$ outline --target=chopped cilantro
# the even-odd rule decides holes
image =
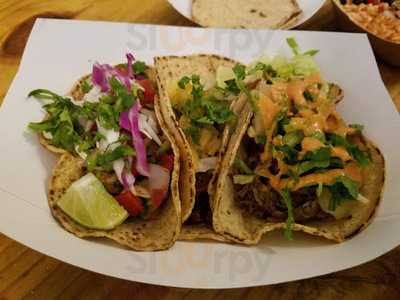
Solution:
[[[236,64],[233,68],[233,72],[234,72],[237,79],[240,80],[244,80],[244,79],[246,75],[246,67],[244,65],[240,64]]]
[[[82,82],[81,89],[84,94],[86,94],[90,92],[90,91],[93,87],[93,85],[89,84],[86,80]]]
[[[329,186],[327,186],[332,195],[331,200],[329,206],[329,210],[335,211],[336,207],[343,203],[343,202],[357,199],[359,191],[359,184],[348,177],[344,176],[338,176],[333,184]]]
[[[277,129],[277,134],[284,135],[288,131],[285,129],[285,125],[286,126],[290,123],[290,119],[287,116],[285,111],[285,114],[278,120]]]
[[[218,100],[211,96],[204,94],[204,88],[200,81],[200,77],[197,75],[192,75],[191,77],[185,76],[180,79],[178,83],[178,86],[183,89],[191,82],[192,92],[193,99],[186,101],[184,105],[180,109],[179,113],[187,117],[190,121],[190,125],[184,128],[185,133],[190,136],[195,144],[199,144],[200,134],[200,130],[203,126],[208,125],[214,126],[220,124],[224,124],[234,120],[235,116],[229,107],[228,101]]]
[[[313,138],[318,140],[323,143],[327,143],[326,142],[325,134],[322,132],[315,132],[310,136]]]
[[[75,145],[81,144],[83,142],[80,135],[84,132],[84,127],[79,123],[79,118],[82,114],[82,107],[74,104],[69,98],[60,96],[48,90],[39,89],[32,91],[29,95],[39,99],[50,100],[43,107],[46,112],[47,112],[48,116],[44,121],[36,123],[31,123],[27,126],[33,130],[40,133],[45,131],[52,134],[51,142],[54,146],[63,148],[71,152],[75,152]]]
[[[178,82],[178,86],[182,89],[185,89],[186,85],[189,83],[191,79],[187,76],[183,76]]]
[[[361,166],[365,166],[371,163],[372,159],[370,153],[367,151],[363,151],[356,146],[351,144],[347,141],[345,137],[335,134],[328,134],[327,136],[328,142],[329,142],[334,146],[340,146],[346,148],[346,149],[349,153]]]
[[[306,90],[306,91],[303,92],[303,95],[307,102],[308,101],[312,101],[314,100],[313,96],[310,92]]]
[[[237,95],[239,94],[241,90],[239,88],[236,83],[236,80],[234,79],[229,80],[225,81],[226,87],[225,89],[229,91],[235,95]]]
[[[305,156],[304,155],[304,160],[321,161],[327,160],[329,161],[331,153],[331,151],[329,147],[322,147],[312,152],[307,152]]]
[[[115,129],[115,130],[119,128],[119,120],[118,116],[115,111],[113,106],[110,104],[102,103],[100,102],[97,108],[98,117],[100,125],[105,128],[108,129]]]
[[[298,174],[301,175],[311,170],[318,169],[324,169],[329,167],[331,163],[331,151],[329,147],[323,147],[311,152],[307,152],[305,156],[304,155],[303,160],[298,166]]]
[[[265,134],[260,134],[256,136],[256,142],[259,144],[265,145],[267,142],[267,138]]]
[[[98,153],[96,156],[95,161],[95,165],[99,166],[109,171],[112,170],[112,162],[126,156],[135,156],[136,154],[135,150],[130,146],[126,145],[121,145],[112,150],[109,150],[103,153]]]
[[[304,136],[303,132],[301,131],[292,131],[294,132],[290,132],[285,135],[284,134],[283,140],[284,144],[289,145],[287,146],[293,147],[300,143],[302,140]]]
[[[137,75],[143,75],[148,68],[148,67],[144,62],[140,61],[135,61],[132,66],[133,72]]]
[[[275,146],[275,149],[284,153],[285,157],[284,160],[287,164],[292,165],[296,164],[298,161],[297,157],[298,153],[299,152],[295,149],[287,145],[277,145],[279,146]]]

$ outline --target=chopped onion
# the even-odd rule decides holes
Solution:
[[[131,190],[131,189],[134,185],[135,181],[135,177],[134,176],[131,172],[132,171],[124,169],[121,174],[122,182],[123,185],[126,190]]]
[[[117,177],[120,182],[124,187],[127,190],[132,190],[133,187],[135,182],[135,178],[133,174],[128,170],[125,169],[125,163],[124,159],[121,158],[113,162],[113,167],[115,174],[116,172]]]
[[[215,169],[218,161],[218,157],[214,156],[215,157],[210,157],[201,159],[199,160],[197,168],[197,172],[205,172],[209,170]]]
[[[100,65],[100,64],[96,62],[93,66],[92,73],[92,82],[96,87],[96,85],[100,87],[101,88],[101,92],[106,92],[109,90],[109,86],[106,74],[106,71],[103,65]]]
[[[119,69],[113,67],[107,64],[103,64],[104,68],[106,69],[109,74],[109,77],[114,76],[120,81],[120,83],[124,84],[128,91],[131,91],[131,84],[128,76],[121,73]]]
[[[132,137],[133,144],[136,151],[137,157],[137,163],[136,168],[139,173],[144,176],[149,176],[149,166],[147,162],[147,156],[144,141],[141,135],[139,127],[139,115],[140,105],[138,101],[128,110],[128,117],[130,125]]]
[[[123,159],[118,159],[113,162],[113,169],[117,177],[121,184],[123,184],[122,176],[122,172],[124,168],[124,163]]]
[[[148,137],[153,140],[159,145],[161,145],[161,141],[158,136],[156,131],[154,131],[154,121],[151,119],[150,119],[145,115],[141,113],[140,112],[139,119],[139,125],[140,131],[146,135]],[[156,129],[157,131],[157,126]]]
[[[161,145],[161,141],[158,136],[158,126],[156,122],[153,118],[153,116],[155,117],[154,113],[150,111],[145,109],[141,109],[141,111],[139,115],[139,130],[143,133],[149,138],[153,140],[159,145]],[[125,111],[121,113],[120,118],[120,125],[122,128],[131,132],[131,128],[128,111]]]
[[[98,120],[96,120],[97,128],[99,133],[103,135],[106,139],[101,139],[98,143],[97,141],[97,146],[100,150],[105,151],[110,144],[110,150],[112,150],[119,146],[119,143],[117,143],[120,134],[119,131],[116,131],[103,128]]]
[[[127,61],[127,73],[129,78],[133,78],[132,61],[133,63],[134,57],[131,53],[127,53],[126,55]]]
[[[92,82],[95,86],[99,86],[102,92],[108,92],[110,88],[108,80],[113,76],[121,83],[124,84],[128,91],[131,91],[131,83],[128,75],[124,75],[119,69],[113,67],[108,64],[104,64],[94,63],[92,71]]]
[[[170,178],[170,174],[169,170],[165,168],[155,164],[150,164],[149,169],[149,186],[151,194],[151,198],[154,206],[158,207],[167,196]]]
[[[83,100],[87,101],[88,102],[98,102],[100,98],[101,97],[106,94],[104,93],[103,93],[101,89],[98,85],[94,85],[90,91],[84,95]]]

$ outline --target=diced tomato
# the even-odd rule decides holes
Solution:
[[[160,206],[163,201],[166,197],[168,191],[161,189],[156,189],[151,191],[151,201],[154,207],[156,208]]]
[[[151,81],[148,79],[140,79],[142,80],[137,80],[138,84],[142,86],[145,90],[144,93],[144,102],[147,103],[153,103],[154,101],[155,94],[155,90],[153,85]]]
[[[170,155],[166,154],[162,156],[161,157],[161,166],[169,170],[170,171],[172,171],[174,162],[174,157],[171,153]]]
[[[128,190],[124,190],[121,194],[116,197],[116,198],[120,205],[124,207],[131,216],[137,216],[143,212],[144,211],[144,207],[142,201]]]

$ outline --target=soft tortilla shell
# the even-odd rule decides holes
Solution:
[[[200,239],[203,240],[205,239],[218,241],[223,242],[230,242],[229,239],[228,239],[221,235],[216,233],[213,229],[204,224],[200,224],[198,225],[185,225],[183,226],[180,234],[178,240],[184,240],[188,241],[192,240],[196,240]]]
[[[57,202],[71,184],[85,174],[86,170],[82,159],[64,151],[55,165],[48,187],[48,201],[52,214],[65,229],[79,237],[105,237],[113,240],[120,244],[132,249],[142,251],[151,251],[167,249],[173,245],[177,239],[181,228],[181,209],[179,195],[179,188],[178,183],[180,164],[179,150],[173,142],[164,122],[160,115],[160,109],[155,102],[155,113],[161,129],[166,137],[171,143],[174,155],[174,168],[171,177],[169,197],[159,209],[158,213],[150,219],[146,220],[133,219],[125,222],[114,229],[109,231],[101,230],[92,230],[79,225],[64,213],[56,204]],[[75,85],[70,94],[77,99],[82,99],[80,84],[88,78],[85,76]]]
[[[172,108],[168,93],[168,84],[176,82],[184,76],[191,76],[193,73],[199,75],[202,81],[209,82],[215,81],[215,77],[216,71],[219,66],[225,66],[232,67],[237,63],[227,58],[215,55],[193,55],[179,57],[175,56],[155,57],[155,67],[157,75],[157,81],[159,93],[159,103],[163,117],[179,148],[181,156],[181,162],[180,189],[182,205],[182,221],[185,222],[190,215],[194,206],[196,193],[195,188],[195,171],[192,151],[189,143],[184,133],[178,123]],[[228,134],[224,132],[223,136],[222,147],[219,152],[221,156],[224,151],[224,145],[227,145]]]
[[[236,131],[232,136],[225,156],[222,162],[220,174],[217,183],[214,201],[213,221],[214,229],[219,233],[237,242],[247,244],[257,244],[260,240],[263,234],[273,230],[285,228],[285,223],[271,223],[245,213],[235,202],[233,184],[230,172],[231,168],[242,139],[250,123],[252,116],[251,108],[247,106],[247,110],[242,112],[243,116]],[[384,158],[380,151],[370,141],[366,141],[374,162],[363,169],[364,184],[359,192],[370,201],[364,205],[359,205],[359,209],[355,211],[351,217],[346,219],[336,220],[332,218],[325,220],[308,222],[305,224],[294,224],[293,230],[306,232],[312,235],[320,236],[337,242],[341,242],[357,233],[366,227],[370,221],[380,200],[384,182],[385,173]]]
[[[296,0],[232,0],[228,1],[212,0],[192,0],[192,16],[194,21],[202,26],[207,27],[240,28],[244,28],[248,29],[253,28],[266,28],[275,29],[279,28],[284,29],[293,26],[297,20],[301,12]]]

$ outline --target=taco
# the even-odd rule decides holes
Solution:
[[[155,99],[157,95],[152,69],[143,62],[135,61],[132,55],[127,54],[128,63],[113,67],[107,64],[94,63],[92,73],[78,81],[67,97],[60,96],[50,91],[41,89],[32,91],[29,95],[45,101],[43,109],[48,113],[42,122],[29,124],[30,128],[40,134],[42,144],[52,152],[62,153],[54,168],[48,187],[48,201],[52,214],[65,229],[79,237],[106,237],[132,249],[147,251],[167,249],[173,245],[179,234],[181,226],[181,217],[178,185],[179,171],[179,150],[171,140],[172,136],[166,128]]]
[[[155,65],[160,96],[158,100],[162,115],[169,130],[173,135],[181,154],[181,174],[179,183],[182,206],[182,220],[188,229],[184,229],[180,239],[192,239],[196,237],[222,239],[212,231],[212,218],[210,196],[213,192],[214,180],[219,169],[219,161],[229,140],[230,132],[226,130],[227,124],[234,124],[241,109],[242,105],[237,99],[235,78],[236,62],[226,58],[214,55],[194,55],[181,57],[172,56],[155,58]]]
[[[222,161],[214,199],[213,223],[215,231],[236,241],[247,244],[257,244],[264,233],[277,229],[284,229],[286,238],[292,239],[292,230],[301,231],[314,235],[321,236],[334,241],[341,242],[357,233],[368,224],[379,202],[384,181],[384,159],[378,148],[362,134],[362,126],[357,124],[347,125],[336,110],[336,103],[344,96],[339,87],[331,84],[323,79],[312,57],[318,51],[312,50],[301,54],[294,39],[287,39],[294,52],[294,57],[288,60],[281,57],[270,60],[258,61],[247,69],[245,80],[256,81],[256,86],[250,93],[250,103],[245,109],[227,148],[226,154]]]

